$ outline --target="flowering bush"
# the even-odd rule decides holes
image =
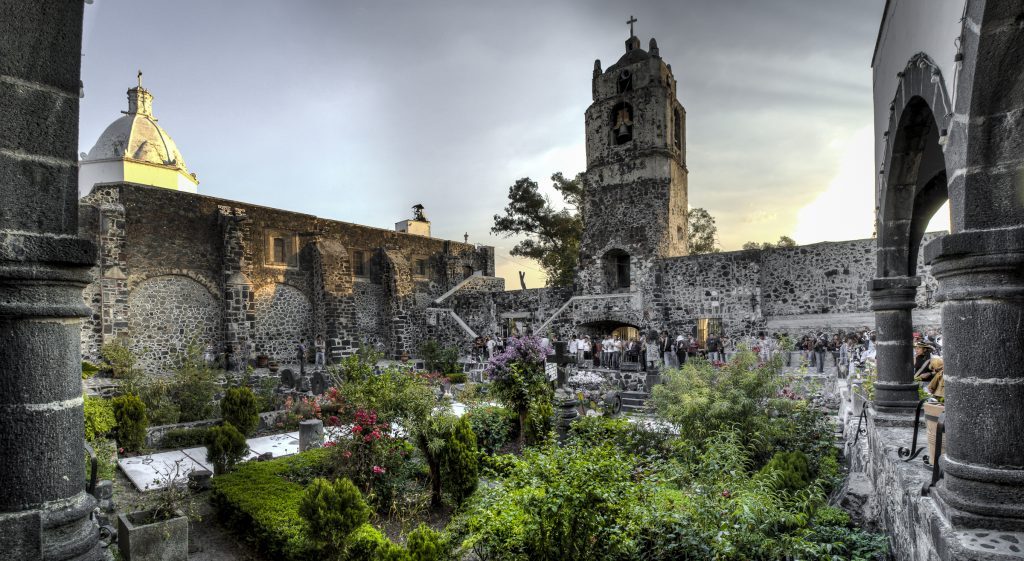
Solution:
[[[514,410],[519,416],[519,437],[520,445],[524,444],[527,431],[527,417],[530,411],[542,409],[540,402],[550,399],[551,391],[544,371],[545,351],[538,338],[533,337],[510,338],[504,352],[492,358],[485,369],[492,382],[492,390],[495,397],[510,409]]]
[[[411,451],[411,445],[392,436],[389,424],[381,421],[374,410],[357,410],[353,416],[353,424],[347,432],[337,424],[337,417],[329,418],[327,422],[339,427],[341,435],[332,445],[332,458],[337,473],[350,479],[372,504],[380,508],[390,505],[400,486],[408,477],[407,459]]]

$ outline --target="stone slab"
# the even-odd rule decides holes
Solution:
[[[299,446],[298,433],[295,432],[250,439],[248,442],[251,453],[258,455],[269,452],[275,457],[290,455],[298,453]]]
[[[154,480],[163,478],[167,471],[174,471],[176,462],[180,460],[182,468],[174,481],[187,481],[188,474],[193,470],[208,469],[181,451],[172,451],[149,455],[119,459],[118,464],[137,489],[144,492],[163,488],[165,485],[157,485]]]

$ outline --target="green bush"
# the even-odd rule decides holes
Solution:
[[[347,546],[346,557],[348,561],[409,561],[409,556],[405,549],[393,543],[378,530],[368,524],[364,524],[351,533]]]
[[[345,478],[338,479],[333,484],[322,478],[318,478],[313,480],[304,493],[299,505],[299,514],[308,526],[310,538],[319,549],[323,551],[343,549],[348,537],[354,530],[367,522],[371,511],[359,491],[351,481]]]
[[[241,432],[246,435],[251,435],[259,425],[258,404],[257,398],[253,391],[247,387],[233,387],[227,389],[220,403],[222,417],[225,422],[235,426]]]
[[[82,379],[88,379],[94,377],[99,371],[99,367],[90,362],[86,361],[82,361],[82,373],[81,375]]]
[[[112,403],[117,427],[117,436],[120,446],[130,451],[136,452],[140,451],[145,447],[146,439],[146,430],[148,425],[146,415],[146,408],[141,399],[131,394],[126,394],[113,399]]]
[[[239,462],[243,459],[248,451],[248,447],[244,435],[229,422],[222,425],[209,428],[206,435],[207,460],[213,464],[215,474],[220,475],[229,471]]]
[[[810,475],[808,459],[804,453],[798,450],[789,452],[781,451],[774,454],[768,464],[761,469],[760,473],[774,478],[773,487],[777,490],[794,492],[806,488],[810,483]]]
[[[446,375],[446,376],[451,384],[461,384],[465,383],[467,379],[467,375],[463,372],[453,372]]]
[[[486,405],[471,407],[463,417],[468,419],[477,438],[477,447],[488,454],[493,454],[504,446],[513,436],[513,432],[517,425],[517,420],[515,414],[507,409],[499,406]]]
[[[129,379],[138,374],[135,369],[136,358],[130,349],[128,341],[126,337],[120,336],[102,345],[100,349],[100,354],[102,361],[100,369],[104,371],[110,372],[112,376],[116,378]]]
[[[181,415],[178,405],[173,401],[171,393],[173,385],[172,381],[164,377],[147,377],[139,376],[132,385],[140,398],[146,404],[147,416],[150,425],[155,426],[174,424],[178,423]]]
[[[213,399],[220,388],[219,384],[220,372],[207,366],[203,358],[201,349],[196,345],[190,345],[185,353],[178,358],[178,364],[175,370],[173,381],[169,389],[169,395],[180,411],[179,422],[190,422],[217,418],[217,407]]]
[[[424,366],[427,371],[440,373],[457,372],[461,369],[458,362],[459,352],[457,347],[445,347],[434,340],[427,340],[421,344],[419,349],[420,357],[424,362]]]
[[[116,426],[116,421],[113,407],[111,401],[103,398],[88,396],[84,396],[85,437],[87,441],[94,442],[101,437],[105,436],[113,430]]]
[[[441,471],[444,488],[450,493],[456,505],[460,504],[476,490],[479,476],[478,454],[475,435],[471,427],[469,420],[464,417],[455,422],[451,433],[445,443],[441,459]]]
[[[653,429],[641,423],[630,422],[627,418],[615,418],[603,416],[582,417],[573,422],[569,430],[569,442],[582,447],[595,447],[609,444],[647,464],[659,461],[664,461],[680,455],[683,442],[674,438],[671,434]]]
[[[408,557],[410,561],[442,561],[450,557],[447,548],[446,542],[442,534],[421,523],[416,529],[409,533],[406,542],[406,546],[408,553]]]
[[[320,448],[285,457],[263,462],[248,462],[238,465],[234,471],[214,478],[211,502],[224,522],[237,533],[253,544],[269,558],[291,561],[315,557],[313,545],[306,537],[306,525],[299,513],[299,507],[305,492],[305,485],[314,478],[326,475],[329,469],[327,460],[330,449]]]
[[[209,427],[192,427],[186,428],[172,429],[166,432],[160,442],[160,448],[174,449],[187,448],[199,446],[205,446]]]

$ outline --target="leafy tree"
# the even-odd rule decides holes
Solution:
[[[535,402],[550,398],[550,389],[544,369],[545,351],[541,346],[539,338],[529,336],[517,338],[513,337],[509,341],[504,352],[492,358],[487,366],[486,371],[492,381],[491,392],[501,403],[518,414],[519,420],[519,445],[525,444],[528,415],[532,409],[537,409]]]
[[[688,212],[688,242],[690,254],[703,254],[720,252],[717,239],[717,228],[714,217],[704,208],[691,208]]]
[[[511,251],[511,255],[530,258],[539,261],[546,273],[548,286],[567,286],[573,283],[583,229],[583,220],[581,214],[583,191],[583,177],[581,173],[572,179],[568,179],[560,172],[552,175],[553,187],[562,197],[566,207],[558,211],[546,197],[540,193],[538,184],[528,177],[517,180],[509,189],[509,202],[505,209],[505,215],[496,215],[492,233],[506,237],[525,234],[525,239],[516,244]]]
[[[784,235],[782,235],[776,243],[768,242],[761,243],[750,241],[743,244],[742,249],[747,250],[768,250],[772,249],[796,247],[796,241],[789,237]]]

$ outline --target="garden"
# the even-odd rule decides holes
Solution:
[[[267,559],[416,560],[718,559],[723,560],[841,559],[886,560],[887,538],[853,527],[847,513],[834,505],[844,478],[834,440],[834,420],[830,413],[792,389],[780,362],[759,363],[756,354],[744,350],[724,365],[695,360],[663,374],[663,383],[653,389],[647,414],[630,417],[598,414],[599,380],[577,379],[583,415],[561,434],[556,433],[554,391],[544,372],[545,354],[537,338],[517,338],[487,364],[486,383],[457,383],[465,412],[457,416],[440,398],[453,381],[446,376],[403,368],[375,368],[378,356],[357,354],[331,368],[331,387],[321,395],[277,403],[239,379],[202,405],[220,409],[221,423],[195,431],[217,467],[211,490],[187,499],[206,501],[210,517]],[[113,431],[122,452],[144,448],[139,431],[151,410],[180,419],[197,415],[199,398],[175,399],[183,383],[195,385],[206,376],[185,364],[183,382],[170,381],[164,390],[143,387],[113,400],[110,414],[90,415],[96,399],[87,399],[87,436],[96,443]],[[324,447],[266,461],[245,461],[245,436],[256,430],[260,409],[284,407],[277,429],[310,419],[322,420],[326,434]],[[436,349],[438,371],[453,370],[443,349]]]

